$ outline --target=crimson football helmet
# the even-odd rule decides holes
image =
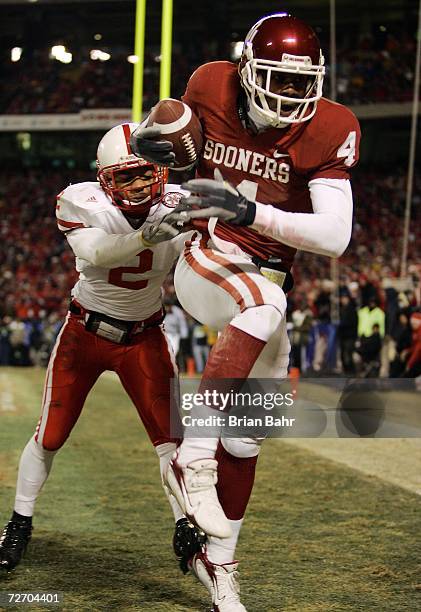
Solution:
[[[316,113],[317,101],[322,97],[322,88],[325,71],[324,60],[318,39],[313,29],[300,20],[285,13],[278,13],[261,18],[246,35],[239,67],[241,81],[249,102],[249,116],[258,126],[277,127],[308,121]]]
[[[114,205],[127,212],[142,214],[147,213],[153,204],[155,199],[164,194],[164,186],[168,179],[168,169],[145,160],[134,155],[129,142],[131,133],[138,128],[138,124],[132,123],[125,123],[114,127],[105,134],[98,145],[97,156],[98,179],[102,188],[111,199]]]

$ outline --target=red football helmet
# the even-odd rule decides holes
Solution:
[[[164,186],[168,179],[168,169],[145,160],[134,155],[130,146],[130,135],[140,125],[132,123],[126,123],[114,127],[107,132],[100,141],[97,152],[98,179],[102,188],[111,199],[114,205],[127,212],[141,215],[147,213],[153,204],[155,199],[164,194]]]
[[[322,96],[323,77],[325,73],[324,60],[318,39],[313,29],[300,20],[285,13],[276,13],[262,18],[253,26],[246,36],[239,66],[241,81],[249,102],[249,114],[257,126],[268,126],[277,127],[309,120],[316,113],[317,102]]]

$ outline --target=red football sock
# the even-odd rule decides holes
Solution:
[[[220,442],[219,442],[215,458],[218,462],[218,480],[216,488],[221,505],[228,519],[233,520],[239,520],[243,518],[252,490],[254,482],[256,466],[258,456],[246,458],[237,458],[227,452]]]
[[[202,378],[198,392],[203,393],[207,390],[216,389],[220,392],[239,391],[257,359],[267,343],[231,325],[227,325],[222,332],[210,353]],[[217,409],[219,406],[211,406]]]
[[[218,394],[236,393],[240,391],[254,364],[267,343],[231,325],[227,325],[219,337],[209,356],[198,391],[200,394],[216,392],[215,404],[206,404],[211,408],[219,411],[223,408],[219,405]],[[185,465],[194,460],[206,458],[212,458],[215,454],[220,434],[218,429],[214,428],[209,437],[186,437],[180,447],[178,460],[181,465]],[[224,409],[228,413],[231,407],[228,402]]]

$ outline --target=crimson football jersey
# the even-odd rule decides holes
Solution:
[[[222,61],[205,64],[198,68],[190,78],[183,99],[192,109],[200,119],[204,134],[204,146],[197,170],[198,177],[213,178],[215,167],[219,168],[224,178],[236,187],[246,198],[289,212],[313,213],[308,185],[309,181],[316,178],[349,179],[349,169],[357,163],[359,152],[360,130],[358,121],[353,113],[344,106],[323,98],[318,102],[317,111],[311,120],[285,128],[270,128],[257,134],[251,134],[244,126],[240,117],[242,90],[236,64]],[[271,256],[279,258],[287,269],[291,266],[297,250],[260,234],[250,228],[237,226],[218,221],[213,232],[217,237],[238,245],[243,251],[266,259]],[[206,226],[206,221],[198,221],[195,226],[203,231]]]

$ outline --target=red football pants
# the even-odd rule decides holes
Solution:
[[[154,327],[136,335],[130,345],[120,345],[86,331],[78,316],[68,314],[52,352],[46,374],[41,416],[36,431],[36,440],[41,443],[46,450],[57,450],[62,446],[70,434],[80,415],[87,396],[101,373],[107,370],[115,371],[119,377],[124,388],[133,402],[154,446],[176,440],[170,436],[170,379],[175,377],[175,367],[166,336],[161,327]]]

